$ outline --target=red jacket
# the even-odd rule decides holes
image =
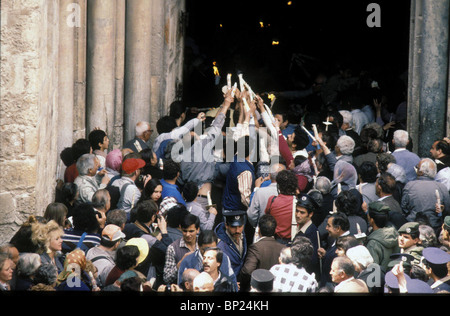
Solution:
[[[275,233],[275,236],[280,238],[287,239],[291,239],[291,227],[293,207],[293,201],[294,195],[288,195],[280,194],[277,196],[273,196],[269,197],[267,205],[265,211],[266,214],[270,214],[276,219],[277,225]]]

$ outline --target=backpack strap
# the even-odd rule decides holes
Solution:
[[[270,214],[271,207],[274,201],[277,196],[278,195],[274,195],[271,200],[270,205],[269,203],[268,210],[269,210],[268,214]],[[259,217],[258,220],[259,222]]]
[[[99,257],[95,257],[90,260],[91,262],[95,262],[95,261],[103,259],[108,260],[108,257],[104,256],[97,256]]]

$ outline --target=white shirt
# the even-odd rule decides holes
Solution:
[[[334,290],[335,292],[339,291],[339,289],[345,285],[345,284],[354,279],[354,277],[350,277],[350,278],[345,280],[341,282],[337,285],[336,286]]]

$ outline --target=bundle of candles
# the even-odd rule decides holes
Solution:
[[[244,80],[243,75],[242,73],[239,73],[238,76],[240,88],[241,93],[245,90],[247,90],[249,94],[251,102],[252,100],[253,102],[257,95],[256,94],[252,89],[250,85]],[[237,88],[237,82],[235,82],[233,86],[232,83],[232,74],[228,73],[227,76],[227,86],[222,88],[224,93],[225,93],[230,90],[232,91],[231,93],[231,97],[235,97],[235,92]],[[270,107],[265,104],[264,105],[267,112],[271,118],[274,123],[275,119],[271,110],[272,107],[275,100],[275,95],[271,94],[267,95],[271,101],[271,105]],[[246,111],[250,111],[250,108],[248,102],[246,98],[242,99]]]

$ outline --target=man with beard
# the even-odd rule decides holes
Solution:
[[[233,270],[235,275],[238,276],[242,267],[243,266],[247,251],[247,243],[244,230],[246,219],[245,213],[233,211],[223,211],[224,221],[217,225],[215,229],[215,232],[220,241],[218,242],[217,247],[227,254],[230,259]]]

